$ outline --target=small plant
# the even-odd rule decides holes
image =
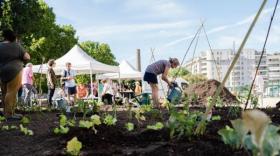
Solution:
[[[69,132],[69,128],[68,127],[60,126],[58,128],[57,126],[54,130],[54,133],[57,134],[67,134]]]
[[[3,116],[0,116],[0,123],[1,123],[7,119]]]
[[[32,130],[31,130],[26,127],[24,127],[21,123],[20,125],[20,131],[26,135],[31,136],[34,134]]]
[[[66,146],[67,152],[66,150],[67,154],[68,154],[72,156],[78,156],[82,147],[82,143],[76,138],[78,137],[75,137],[73,138],[69,141],[67,143],[67,148]]]
[[[14,125],[8,126],[10,125],[5,125],[3,126],[2,126],[1,130],[5,131],[18,129],[18,127]]]
[[[228,115],[226,116],[233,118],[237,118],[239,115],[241,110],[238,103],[232,103],[234,104],[230,107],[229,108]]]
[[[88,129],[92,127],[93,126],[93,122],[89,121],[81,120],[79,122],[79,127],[83,128],[87,128]]]
[[[128,123],[127,122],[125,126],[128,131],[133,131],[134,129],[134,124],[129,122]]]
[[[23,116],[20,122],[22,124],[26,126],[27,125],[30,123],[30,119],[28,117],[24,116],[24,118]]]
[[[253,107],[253,109],[255,109],[259,106],[258,101],[258,97],[253,95],[251,95],[251,103]]]
[[[218,107],[223,107],[223,101],[221,97],[219,95],[216,100],[215,106]]]
[[[145,114],[144,116],[145,112],[149,112],[153,111],[152,106],[150,105],[143,105],[138,109],[134,110],[135,116],[136,120],[137,118],[138,123],[143,123],[140,121],[145,121],[146,119]]]
[[[118,120],[111,115],[109,114],[105,116],[103,123],[107,125],[107,126],[111,126],[116,124],[117,121]]]
[[[270,124],[270,118],[264,113],[258,110],[250,110],[252,111],[247,111],[242,114],[242,119],[237,119],[231,121],[233,128],[227,127],[218,131],[218,134],[222,136],[224,143],[229,145],[234,148],[239,148],[243,147],[246,149],[251,150],[254,156],[259,156],[257,155],[266,156],[274,156],[279,154],[280,148],[279,143],[280,145],[280,136],[278,132],[280,128]]]
[[[179,139],[183,136],[189,137],[190,138],[193,134],[193,132],[197,126],[199,115],[202,113],[196,112],[177,111],[175,110],[173,110],[170,115],[169,119],[167,123],[167,127],[169,128],[170,132],[170,137],[171,139],[175,137],[178,139]]]
[[[154,125],[149,125],[148,124],[147,129],[157,130],[160,130],[165,126],[160,122],[158,122]]]
[[[8,125],[3,125],[5,126],[2,126],[1,130],[6,131],[8,131],[10,129]]]
[[[212,116],[211,120],[213,121],[217,121],[221,120],[221,116],[217,115],[213,116]]]
[[[100,117],[97,115],[92,115],[89,121],[81,120],[79,122],[79,127],[84,128],[88,128],[86,129],[92,128],[96,134],[97,132],[97,131],[94,126],[96,125],[100,125],[101,124]]]
[[[59,121],[59,127],[57,127],[54,129],[54,133],[57,134],[67,134],[69,131],[69,127],[67,126],[74,127],[75,125],[75,120],[70,120],[68,121],[66,116],[64,115],[60,115],[59,118],[60,118]]]

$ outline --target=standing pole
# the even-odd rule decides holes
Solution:
[[[90,78],[91,84],[90,82],[91,86],[91,97],[93,101],[93,84],[92,71],[92,65],[90,61]]]
[[[220,94],[224,85],[228,78],[234,66],[239,58],[240,55],[251,33],[265,5],[267,1],[268,0],[264,0],[253,21],[240,46],[226,74],[222,82],[219,86],[215,93],[213,98],[209,106],[207,108],[206,106],[206,111],[203,116],[202,119],[199,124],[196,130],[196,134],[200,134],[204,133],[206,124],[205,126],[207,115],[209,114],[213,107],[216,102],[217,98]]]

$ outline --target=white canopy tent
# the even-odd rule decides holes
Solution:
[[[119,76],[119,67],[117,66],[113,66],[105,64],[102,63],[97,61],[90,56],[85,52],[77,45],[74,46],[74,47],[63,56],[55,60],[56,65],[54,69],[56,75],[61,75],[61,74],[66,68],[66,62],[70,62],[72,66],[72,69],[75,70],[78,75],[81,74],[90,74],[91,82],[91,87],[92,85],[92,74],[107,73],[115,73]],[[48,66],[47,64],[43,64],[41,65],[34,65],[33,68],[33,73],[41,73],[46,74],[47,72]],[[93,92],[93,88],[91,88],[92,93]]]
[[[66,67],[65,66],[66,62],[70,62],[72,65],[72,69],[76,71],[78,75],[79,74],[87,74],[106,73],[119,73],[119,67],[117,66],[113,66],[105,64],[102,63],[97,61],[90,56],[85,52],[77,45],[74,46],[74,47],[63,56],[55,60],[56,64],[56,66],[54,69],[56,75],[60,75],[62,72]],[[47,64],[42,64],[44,65],[34,65],[33,68],[33,72],[36,73],[42,73],[46,74],[48,68]]]
[[[142,74],[141,72],[136,70],[130,63],[125,60],[124,60],[120,63],[119,67],[120,71],[120,75],[117,73],[108,73],[100,75],[97,76],[97,79],[105,79],[107,78],[115,80],[119,79],[123,80],[127,79],[140,80],[142,79]]]

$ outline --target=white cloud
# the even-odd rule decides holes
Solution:
[[[134,24],[126,24],[114,25],[102,27],[95,27],[95,26],[82,29],[78,30],[78,34],[83,37],[87,38],[94,37],[112,37],[117,34],[125,34],[135,32],[142,32],[157,31],[161,33],[168,34],[167,31],[169,29],[181,29],[186,28],[191,25],[190,21],[179,21],[175,22],[167,22],[163,23],[163,22],[158,23],[154,23]],[[170,31],[169,34],[171,34],[174,32]]]
[[[252,21],[255,16],[255,14],[251,15],[242,20],[235,23],[226,25],[218,26],[209,30],[207,33],[209,35],[211,34],[220,32],[225,30],[234,28],[245,25],[252,22]],[[177,44],[192,38],[195,36],[193,35],[188,35],[190,36],[183,37],[165,44],[165,45],[161,46],[163,47],[163,49],[168,47],[173,46]],[[221,40],[223,44],[221,45],[229,45],[224,43],[231,40],[231,45],[233,40],[234,39],[238,39],[238,37],[227,37],[223,36],[221,37],[220,38],[220,42]],[[263,11],[261,15],[259,20],[260,20],[266,16],[271,12],[273,11],[273,8],[269,8],[264,10]]]
[[[186,9],[186,6],[182,7],[177,1],[177,3],[173,1],[169,0],[127,0],[124,4],[126,11],[130,12],[133,11],[139,11],[146,14],[146,15],[153,16],[169,17],[173,17],[183,15],[187,12],[185,11],[190,9]]]

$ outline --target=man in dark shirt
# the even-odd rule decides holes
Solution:
[[[20,89],[22,75],[23,63],[24,61],[28,61],[30,59],[30,55],[16,42],[16,36],[13,31],[9,30],[4,30],[3,33],[4,41],[0,43],[0,80],[2,95],[2,103],[4,107],[4,114],[7,119],[12,118],[17,119],[21,116],[14,113],[16,106],[16,98],[19,87]]]

